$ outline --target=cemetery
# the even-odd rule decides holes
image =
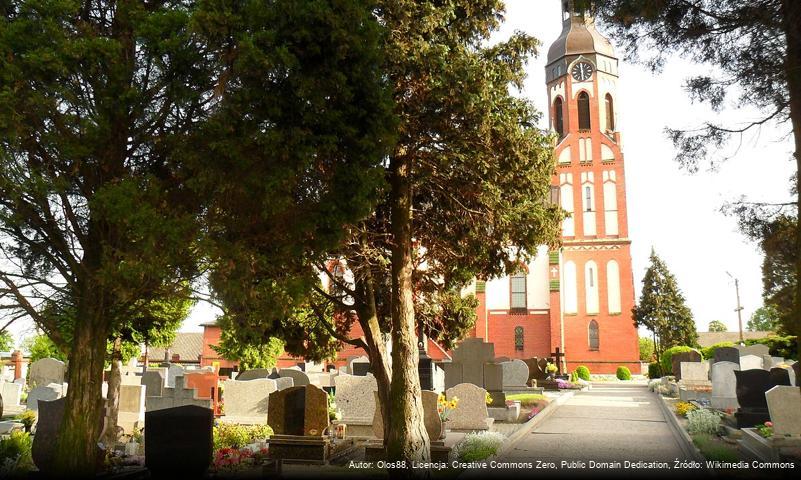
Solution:
[[[103,453],[114,470],[135,475],[139,471],[157,475],[261,472],[266,474],[318,466],[343,466],[355,461],[380,461],[386,459],[384,428],[377,385],[365,357],[353,357],[340,368],[308,372],[296,367],[245,370],[222,377],[214,368],[182,365],[178,363],[139,365],[135,359],[121,367],[115,442]],[[439,386],[422,392],[422,402],[433,461],[448,462],[475,449],[491,445],[494,452],[511,439],[530,429],[539,414],[547,412],[552,401],[569,392],[589,389],[589,382],[572,375],[548,371],[557,358],[508,359],[494,357],[494,344],[468,338],[453,349],[453,361],[434,364],[431,380]],[[32,437],[28,468],[45,473],[50,472],[59,425],[64,414],[67,365],[50,357],[29,364],[28,377],[2,383],[7,416],[0,424],[2,439]],[[98,436],[106,438],[105,423],[98,423]],[[103,401],[108,394],[108,383],[103,383]]]
[[[750,346],[728,345],[708,349],[706,358],[698,351],[693,350],[672,354],[671,369],[666,375],[651,380],[649,386],[675,415],[676,422],[688,432],[702,455],[728,461],[798,462],[801,457],[801,396],[797,382],[799,366],[798,360],[772,356],[767,345],[755,344]]]

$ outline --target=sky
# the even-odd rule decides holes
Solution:
[[[638,299],[650,252],[653,247],[674,274],[695,317],[698,330],[705,331],[711,320],[722,320],[732,332],[738,328],[734,282],[726,272],[739,279],[744,328],[752,312],[762,305],[761,256],[758,246],[739,233],[735,218],[726,216],[719,211],[724,204],[745,195],[752,201],[787,201],[789,179],[794,172],[791,141],[774,127],[766,127],[757,135],[749,135],[740,143],[726,147],[723,153],[734,156],[713,171],[704,168],[696,175],[683,171],[674,159],[675,149],[663,132],[665,127],[693,128],[708,120],[721,120],[728,125],[737,125],[760,117],[758,112],[730,108],[716,114],[704,105],[693,105],[683,88],[684,80],[706,68],[674,56],[658,75],[622,57],[616,108],[626,164],[628,217],[636,295]],[[516,31],[522,31],[542,41],[540,56],[531,60],[527,68],[528,78],[521,94],[533,101],[541,111],[546,111],[545,58],[548,48],[561,32],[560,0],[507,0],[506,21],[491,41],[502,41]],[[200,324],[214,319],[218,311],[207,304],[199,303],[184,324],[181,331],[202,331]],[[18,339],[32,333],[32,324],[19,322],[9,329]],[[543,117],[541,126],[547,129],[547,118]]]

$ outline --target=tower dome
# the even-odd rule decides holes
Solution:
[[[597,53],[612,58],[617,58],[611,42],[596,30],[593,17],[589,11],[578,9],[575,5],[575,0],[562,0],[563,18],[563,28],[559,37],[551,46],[548,53],[547,63],[550,64],[566,56]]]

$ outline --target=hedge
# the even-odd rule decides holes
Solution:
[[[662,371],[664,375],[672,375],[672,358],[675,354],[684,352],[695,351],[695,349],[691,347],[687,346],[675,346],[666,350],[662,355],[660,361],[660,366],[662,367]]]

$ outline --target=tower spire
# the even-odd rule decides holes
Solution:
[[[574,21],[581,23],[594,23],[592,12],[591,0],[561,0],[563,23],[571,23]]]

